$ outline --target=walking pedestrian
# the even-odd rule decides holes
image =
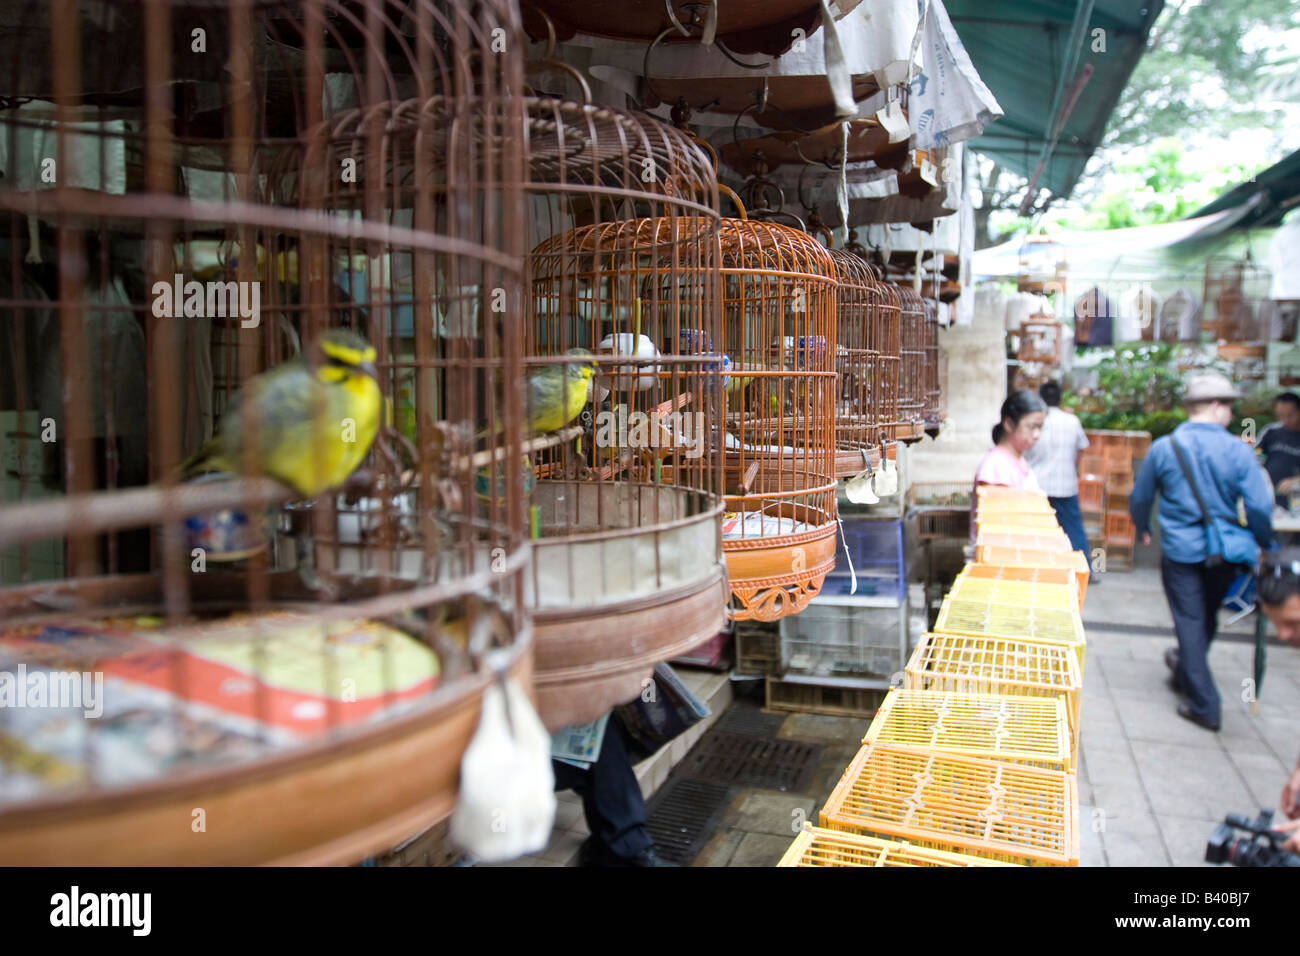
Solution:
[[[992,436],[994,446],[981,460],[976,470],[974,485],[987,484],[1039,490],[1037,479],[1025,455],[1037,442],[1048,407],[1037,394],[1028,390],[1020,390],[1008,396],[1001,406],[999,423],[993,427]]]
[[[1191,377],[1184,394],[1189,420],[1153,444],[1137,477],[1130,498],[1130,514],[1143,545],[1150,545],[1150,512],[1157,492],[1160,496],[1159,518],[1162,535],[1161,580],[1173,619],[1179,647],[1166,651],[1165,660],[1173,673],[1171,686],[1188,698],[1176,708],[1181,717],[1215,732],[1221,725],[1221,700],[1208,665],[1208,650],[1217,630],[1217,612],[1235,577],[1255,566],[1261,548],[1273,547],[1271,524],[1272,502],[1264,475],[1247,444],[1226,430],[1233,417],[1232,403],[1241,397],[1225,376],[1212,373]],[[1246,528],[1238,520],[1238,500],[1244,501]]]
[[[1074,549],[1088,555],[1088,543],[1082,520],[1078,495],[1078,474],[1079,454],[1090,444],[1077,417],[1060,408],[1061,390],[1059,383],[1049,381],[1040,386],[1039,394],[1047,406],[1047,412],[1038,441],[1024,455],[1032,468],[1041,490],[1047,494],[1059,522]]]

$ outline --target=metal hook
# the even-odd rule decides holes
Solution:
[[[675,28],[684,36],[690,37],[690,31],[680,23],[673,9],[672,0],[664,0],[664,5],[670,21]]]
[[[554,57],[557,37],[553,21],[545,11],[530,0],[522,0],[523,4],[528,6],[531,10],[543,19],[547,30],[547,45],[542,57],[544,59],[550,59]]]

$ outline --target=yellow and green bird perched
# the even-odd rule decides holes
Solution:
[[[375,367],[376,349],[358,335],[345,329],[331,329],[319,337],[308,352],[250,379],[242,389],[238,403],[223,416],[218,432],[181,466],[187,476],[202,470],[246,472],[243,405],[251,405],[256,444],[252,459],[252,473],[271,476],[309,498],[341,485],[364,459],[380,426],[383,404]]]
[[[587,360],[546,366],[534,370],[527,375],[525,398],[526,427],[530,432],[540,434],[559,430],[577,418],[587,404],[589,384],[598,367],[593,354],[585,349],[575,348],[567,351],[566,355]]]

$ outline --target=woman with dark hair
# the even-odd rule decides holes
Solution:
[[[1032,470],[1024,455],[1038,441],[1048,407],[1039,395],[1030,390],[1020,390],[1008,396],[1001,406],[999,423],[992,428],[994,448],[985,455],[976,470],[974,485],[988,484],[1038,490],[1039,486]]]

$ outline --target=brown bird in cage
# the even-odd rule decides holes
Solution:
[[[306,355],[300,355],[247,381],[236,404],[223,418],[216,434],[180,466],[185,477],[207,470],[266,475],[275,478],[308,498],[341,485],[365,458],[379,428],[384,404],[377,381],[375,348],[350,330],[331,329],[318,338]],[[249,460],[244,438],[244,414],[252,414],[256,443]]]

